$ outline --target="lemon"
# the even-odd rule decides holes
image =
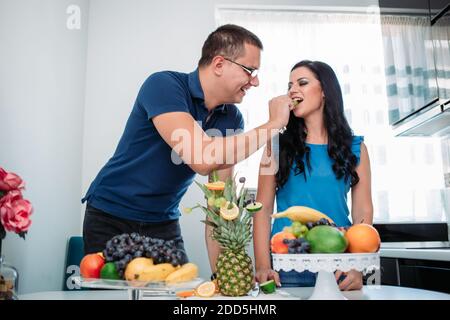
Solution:
[[[202,297],[210,297],[214,295],[216,291],[216,287],[215,283],[211,281],[208,281],[201,284],[196,288],[195,292],[197,296]]]
[[[114,263],[113,262],[109,262],[105,264],[104,265],[100,272],[100,276],[102,279],[119,280],[120,278]]]
[[[225,205],[220,208],[220,214],[222,218],[229,221],[233,220],[237,218],[239,214],[239,209],[236,204],[232,203],[232,207],[233,208],[229,209],[230,202],[226,202]]]

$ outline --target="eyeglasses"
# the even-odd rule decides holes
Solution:
[[[235,64],[239,66],[245,71],[253,78],[255,78],[258,74],[259,70],[255,68],[251,68],[243,65],[232,60],[224,57],[224,59]]]

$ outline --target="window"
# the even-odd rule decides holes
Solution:
[[[260,87],[249,91],[244,101],[239,107],[245,118],[246,130],[262,124],[268,119],[268,102],[271,97],[287,93],[287,85],[290,68],[299,61],[304,59],[324,61],[332,66],[338,77],[342,87],[347,118],[355,134],[364,136],[371,160],[372,182],[372,195],[374,206],[374,220],[378,222],[399,221],[409,222],[420,221],[445,221],[444,207],[445,195],[441,143],[440,138],[406,138],[394,137],[389,123],[383,45],[379,15],[371,13],[314,12],[311,8],[305,11],[298,9],[292,10],[225,8],[218,8],[216,18],[217,25],[232,23],[244,26],[259,36],[264,45],[260,74]],[[237,166],[239,176],[245,175],[248,179],[247,186],[256,188],[259,163],[262,150]]]

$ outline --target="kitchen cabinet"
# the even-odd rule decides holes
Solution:
[[[381,285],[387,285],[398,286],[422,289],[437,291],[446,293],[450,293],[450,261],[438,261],[428,260],[391,258],[381,257],[380,261],[381,275]]]
[[[430,16],[431,20],[435,19],[439,13],[440,13],[449,5],[449,1],[447,0],[429,0],[430,14]]]
[[[385,63],[386,89],[387,94],[389,122],[396,136],[444,136],[450,132],[450,14],[450,0],[418,0],[407,2],[395,0],[379,0]]]
[[[379,232],[382,242],[380,253],[380,258],[381,284],[386,285],[425,289],[443,292],[450,293],[450,252],[449,231],[447,223],[442,222],[440,223],[393,223],[387,224],[379,223],[375,223],[374,226]]]
[[[428,0],[419,0],[410,2],[387,0],[379,0],[381,24],[385,65],[386,91],[387,95],[389,123],[394,126],[401,124],[423,110],[432,106],[437,103],[438,99],[435,62],[433,48],[431,42],[431,21]]]

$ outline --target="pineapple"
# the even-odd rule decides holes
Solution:
[[[208,189],[211,183],[203,185],[196,182],[199,187],[203,190],[208,201],[208,206],[203,206],[199,205],[193,208],[201,207],[208,219],[201,221],[213,228],[212,238],[218,242],[222,249],[221,253],[218,258],[216,266],[217,278],[219,289],[222,294],[228,296],[242,296],[247,294],[251,290],[253,283],[253,263],[246,251],[246,247],[250,241],[252,235],[251,230],[252,216],[256,211],[250,212],[244,208],[244,200],[247,194],[247,189],[244,188],[245,180],[243,177],[239,181],[243,183],[240,193],[239,198],[236,197],[236,185],[230,177],[225,183],[222,191],[215,187]],[[213,174],[213,183],[218,181],[217,175]]]

